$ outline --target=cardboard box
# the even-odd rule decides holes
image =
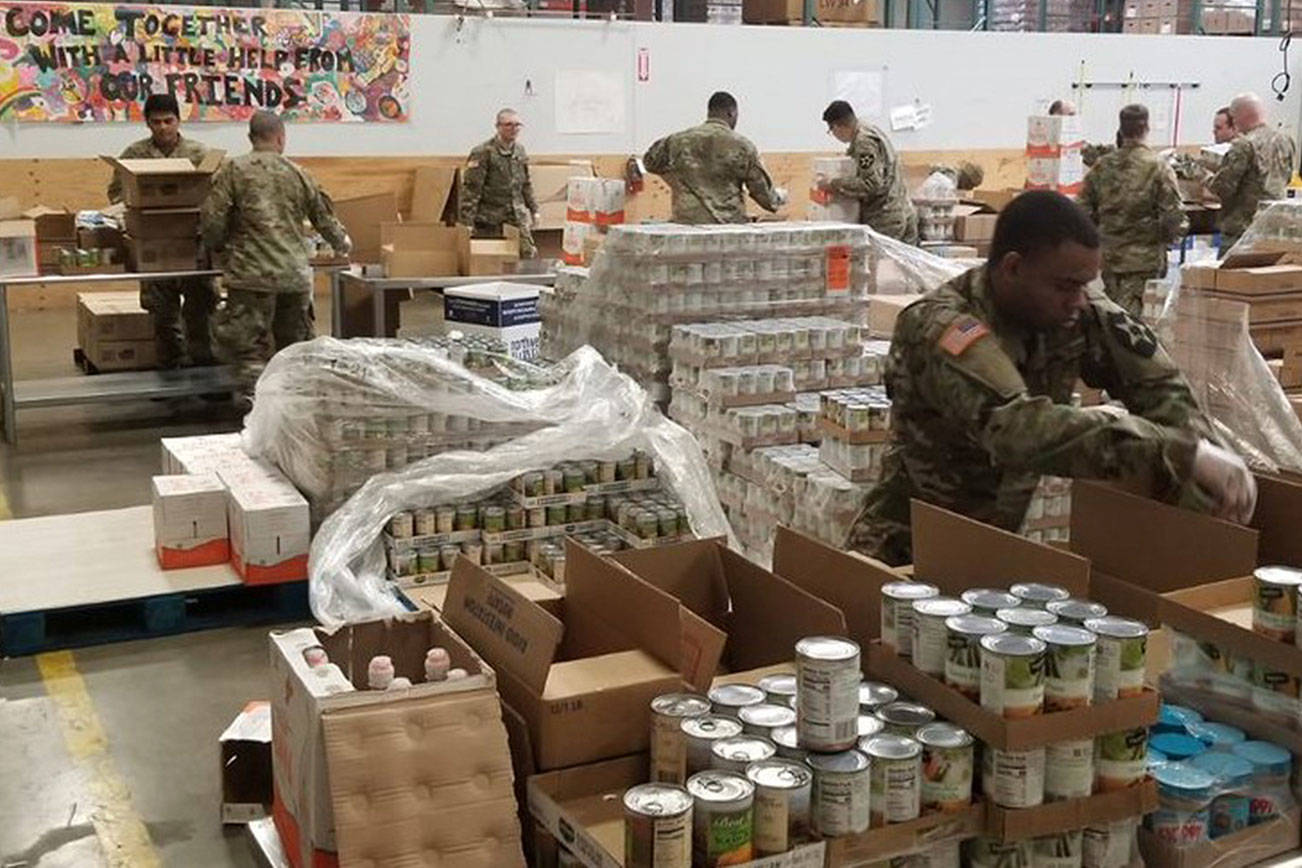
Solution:
[[[153,338],[142,340],[112,341],[95,341],[81,346],[81,351],[87,363],[98,373],[121,371],[150,370],[157,367],[157,348]]]
[[[273,798],[271,745],[272,735],[270,703],[265,700],[249,701],[219,738],[220,760],[220,773],[222,786],[221,823],[226,824],[247,824],[268,815]]]
[[[37,239],[42,242],[49,241],[74,243],[77,236],[76,213],[63,208],[53,208],[42,204],[25,210],[21,216],[34,222]]]
[[[530,178],[539,208],[540,219],[534,230],[559,230],[564,228],[567,217],[569,182],[571,178],[591,178],[596,176],[592,162],[587,160],[575,160],[563,163],[530,162]]]
[[[220,469],[218,474],[228,490],[228,513],[232,564],[247,584],[266,584],[306,579],[310,533],[308,503],[286,478],[269,465],[256,461],[242,468]]]
[[[1285,346],[1280,373],[1280,383],[1286,389],[1293,389],[1302,387],[1302,343]]]
[[[597,235],[592,225],[588,223],[575,221],[567,221],[564,225],[562,240],[562,260],[565,264],[579,266],[590,265],[591,261],[587,258],[586,243],[590,235]]]
[[[1264,861],[1297,848],[1299,844],[1299,821],[1302,816],[1302,809],[1295,807],[1276,819],[1209,841],[1178,847],[1160,841],[1149,829],[1139,829],[1139,847],[1147,868],[1241,868]]]
[[[538,307],[539,289],[534,285],[493,282],[462,287],[449,287],[443,292],[445,328],[454,328],[472,334],[480,334],[503,341],[512,357],[526,361],[535,361],[539,355],[541,320]]]
[[[1005,532],[917,500],[912,505],[915,579],[935,584],[946,595],[955,596],[972,587],[1006,587],[1017,581],[1035,580],[1061,585],[1075,596],[1101,600],[1090,582],[1090,564],[1082,557]],[[868,654],[868,672],[905,692],[998,749],[1019,750],[1151,724],[1157,720],[1159,702],[1157,693],[1147,689],[1142,695],[1072,710],[1048,713],[1014,721],[989,712],[944,683],[924,673],[886,647],[874,644]],[[887,574],[878,579],[889,582]]]
[[[303,628],[270,634],[275,823],[295,868],[327,864],[456,864],[524,866],[507,741],[491,669],[454,633],[427,611],[328,630]],[[409,690],[381,691],[365,690],[369,660],[378,653],[392,657],[396,673],[413,681]],[[425,683],[423,663],[427,648],[446,647],[453,666],[469,672],[464,680]],[[302,652],[320,645],[343,675],[330,675],[308,667]]]
[[[624,223],[625,201],[625,183],[621,180],[592,177],[571,177],[567,186],[567,205],[565,221],[569,222],[586,223],[601,227]]]
[[[215,474],[156,476],[152,477],[152,498],[156,556],[163,570],[226,563],[230,558],[230,550],[226,502],[227,498],[226,487]]]
[[[513,273],[519,261],[519,232],[513,225],[503,225],[503,238],[471,238],[468,232],[460,237],[460,260],[461,274],[468,276],[502,275]]]
[[[897,318],[903,309],[922,298],[921,294],[907,294],[875,295],[869,299],[868,321],[869,333],[873,338],[890,339],[893,335]]]
[[[1028,117],[1028,126],[1026,154],[1033,157],[1058,157],[1063,149],[1078,148],[1084,144],[1084,136],[1081,118],[1077,115],[1037,115]]]
[[[1014,198],[1021,193],[1022,189],[1001,189],[997,190],[985,189],[978,189],[965,193],[964,199],[987,206],[996,213],[1002,210]]]
[[[550,612],[499,578],[461,557],[453,568],[443,612],[444,619],[496,670],[502,701],[523,719],[529,747],[526,754],[538,771],[559,768],[645,751],[649,745],[650,701],[661,693],[682,690],[688,671],[708,670],[708,674],[689,683],[702,692],[708,685],[714,662],[694,654],[694,646],[711,643],[722,646],[721,634],[666,594],[635,578],[625,569],[567,541],[566,595]]]
[[[409,218],[412,222],[439,222],[450,225],[455,224],[457,217],[458,192],[460,185],[460,169],[430,166],[418,166],[413,177],[412,201]]]
[[[137,239],[197,239],[200,231],[200,210],[196,208],[178,208],[144,209],[129,207],[125,211],[125,228],[128,235]]]
[[[30,220],[0,220],[0,277],[12,277],[33,276],[39,273],[35,222]]]
[[[465,227],[451,226],[429,221],[401,223],[395,222],[382,223],[380,227],[380,257],[386,277],[416,277],[420,278],[452,276],[460,274],[460,247],[464,236],[468,238],[469,230]]]
[[[197,269],[199,249],[198,239],[194,237],[182,238],[157,238],[141,239],[128,236],[125,240],[128,253],[128,265],[134,272],[153,272],[186,271]]]
[[[954,237],[956,241],[974,242],[989,241],[993,239],[994,228],[998,218],[998,214],[990,213],[968,213],[957,215],[954,226]]]
[[[344,226],[353,242],[353,248],[349,256],[355,263],[381,263],[382,245],[382,225],[400,222],[396,195],[392,191],[370,195],[339,200],[333,203],[334,213]]]
[[[1228,301],[1242,301],[1248,305],[1248,320],[1250,324],[1287,322],[1302,318],[1302,291],[1273,294],[1259,294],[1248,296],[1223,294],[1218,291],[1207,293],[1208,297],[1221,297]]]
[[[85,249],[104,249],[125,250],[125,241],[122,231],[114,226],[105,226],[87,227],[83,226],[77,228],[77,235],[76,246]]]
[[[624,818],[622,796],[626,790],[648,779],[647,755],[643,754],[531,776],[528,781],[528,808],[531,815],[584,865],[590,868],[624,868]],[[786,854],[740,864],[737,868],[821,868],[825,863],[825,850],[832,842],[820,841],[806,844]]]
[[[819,23],[843,23],[865,25],[880,25],[882,21],[882,11],[877,0],[815,0],[812,17]],[[803,21],[804,9],[803,0],[744,0],[742,7],[742,19],[744,23],[798,23]]]
[[[131,341],[154,340],[152,315],[140,306],[138,292],[132,291],[77,293],[77,335],[79,343],[83,348],[91,344],[106,341]]]
[[[1007,841],[1024,840],[1064,831],[1074,830],[1130,818],[1135,819],[1158,808],[1157,786],[1153,779],[1147,778],[1140,784],[1119,790],[1095,794],[1089,797],[1049,802],[1033,808],[1007,809],[991,803],[987,804],[986,834]]]
[[[122,180],[123,200],[127,206],[142,208],[195,208],[202,204],[208,193],[212,175],[219,167],[224,157],[223,150],[209,150],[197,166],[186,158],[138,159],[121,159],[103,154],[100,158],[112,166]]]
[[[1027,189],[1040,189],[1055,190],[1065,193],[1077,193],[1083,181],[1085,171],[1080,148],[1063,148],[1057,156],[1032,156],[1028,158]]]

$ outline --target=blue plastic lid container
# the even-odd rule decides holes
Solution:
[[[1183,806],[1206,805],[1214,797],[1216,786],[1216,778],[1210,773],[1185,762],[1169,762],[1154,769],[1153,775],[1158,785],[1160,798],[1164,801],[1177,803]]]
[[[1150,771],[1157,766],[1166,763],[1170,761],[1168,757],[1160,751],[1154,749],[1151,744],[1147,747],[1146,762],[1147,766]]]
[[[1199,739],[1211,749],[1228,751],[1235,745],[1246,741],[1246,736],[1242,729],[1226,724],[1214,722],[1199,722],[1188,725],[1188,734]]]
[[[1291,754],[1284,748],[1274,743],[1262,741],[1247,741],[1236,745],[1232,749],[1232,755],[1241,757],[1252,763],[1255,777],[1287,778],[1291,771]]]
[[[1216,778],[1218,788],[1225,790],[1239,790],[1252,784],[1254,767],[1251,762],[1241,757],[1222,752],[1206,752],[1190,760],[1189,764],[1210,774]]]
[[[1164,703],[1160,706],[1158,722],[1151,728],[1154,734],[1169,732],[1186,734],[1190,725],[1202,722],[1204,719],[1202,714],[1195,710],[1184,706]]]
[[[1179,762],[1198,755],[1206,751],[1207,747],[1202,741],[1187,734],[1173,733],[1167,732],[1153,736],[1150,740],[1150,746],[1166,756],[1170,761]]]

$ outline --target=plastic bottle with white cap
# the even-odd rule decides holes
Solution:
[[[449,652],[443,647],[432,647],[427,652],[424,665],[427,682],[435,682],[447,680],[451,662]]]
[[[386,655],[376,655],[370,661],[368,667],[368,688],[374,690],[386,690],[394,679],[395,671],[391,658]]]

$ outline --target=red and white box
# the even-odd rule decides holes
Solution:
[[[306,579],[310,533],[310,516],[307,502],[292,484],[272,466],[254,460],[246,467],[220,471],[219,477],[227,486],[227,508],[230,533],[232,563],[246,584],[268,584]]]
[[[1028,157],[1057,157],[1063,149],[1078,148],[1084,145],[1084,135],[1080,115],[1050,115],[1040,116],[1028,117],[1028,131],[1026,152]]]
[[[215,474],[155,476],[151,479],[156,555],[163,570],[220,564],[229,561],[231,557],[227,518],[227,489]]]

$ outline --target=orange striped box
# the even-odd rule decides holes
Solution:
[[[225,487],[215,474],[155,476],[152,480],[152,496],[156,555],[163,570],[212,565],[228,562],[230,556]]]

